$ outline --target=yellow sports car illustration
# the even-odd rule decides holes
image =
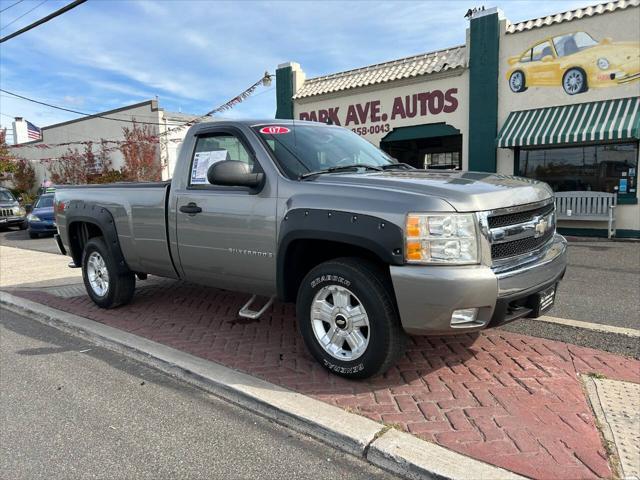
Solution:
[[[640,42],[614,42],[609,38],[605,38],[598,42],[585,32],[580,31],[543,39],[519,55],[509,58],[509,68],[506,75],[511,90],[517,93],[525,91],[530,86],[556,86],[561,85],[567,94],[573,95],[585,92],[590,88],[607,87],[631,82],[640,78]]]

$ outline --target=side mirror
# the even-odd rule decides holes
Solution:
[[[17,198],[18,202],[23,202],[23,198],[22,196],[18,196]]]
[[[551,55],[546,55],[541,59],[543,63],[544,62],[549,62],[553,61],[553,56]]]
[[[249,165],[243,162],[230,160],[226,160],[215,163],[208,168],[207,175],[208,182],[213,185],[226,186],[240,186],[252,188],[258,187],[262,182],[264,177],[264,173],[252,173]]]

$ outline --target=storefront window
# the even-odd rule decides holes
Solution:
[[[550,185],[554,191],[599,191],[613,193],[618,193],[619,198],[636,198],[637,192],[638,142],[613,144],[539,149],[521,149],[519,157],[519,175],[544,181]]]
[[[442,153],[429,153],[425,155],[424,169],[446,169],[459,170],[461,169],[460,152],[444,152]]]

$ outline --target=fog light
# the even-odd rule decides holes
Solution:
[[[470,308],[464,309],[454,310],[451,319],[451,326],[454,327],[466,326],[475,322],[478,312],[479,308]]]

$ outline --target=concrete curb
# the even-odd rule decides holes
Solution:
[[[259,379],[152,341],[82,317],[64,312],[0,291],[0,304],[19,314],[27,314],[44,323],[80,336],[144,362],[214,394],[295,430],[304,433],[350,454],[364,458],[376,466],[410,479],[455,479],[472,478],[496,480],[525,478],[514,473],[468,457],[402,432],[391,429],[371,420]]]

